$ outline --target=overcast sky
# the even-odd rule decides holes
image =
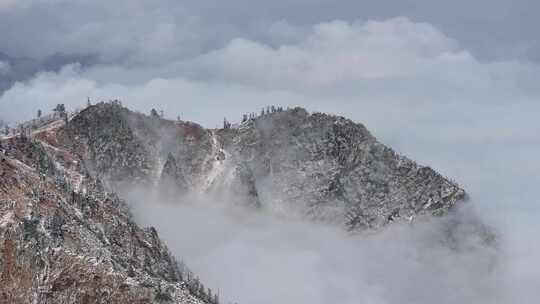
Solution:
[[[417,0],[391,1],[342,0],[338,2],[327,0],[288,0],[266,1],[257,0],[201,1],[188,0],[184,1],[161,0],[157,1],[134,1],[118,0],[112,5],[109,1],[17,0],[1,0],[0,5],[0,23],[3,38],[0,42],[0,50],[12,56],[44,56],[60,52],[68,54],[95,54],[102,59],[120,59],[130,53],[160,49],[158,53],[165,53],[164,47],[173,48],[177,56],[203,51],[219,46],[234,37],[256,38],[265,42],[277,39],[267,32],[273,24],[284,21],[299,27],[335,20],[353,21],[362,20],[382,20],[398,16],[406,16],[415,21],[430,23],[448,35],[458,40],[481,60],[504,59],[539,60],[540,47],[537,33],[538,23],[537,13],[540,9],[540,2],[532,0],[514,0],[439,1]],[[158,58],[145,58],[150,61]]]
[[[363,123],[384,143],[420,162],[431,166],[462,184],[486,222],[495,226],[506,241],[508,256],[524,263],[512,266],[511,278],[523,275],[527,282],[540,281],[540,271],[521,272],[540,255],[540,247],[537,235],[540,206],[537,191],[540,180],[540,122],[540,68],[539,1],[482,0],[464,1],[406,0],[402,1],[326,0],[137,1],[23,0],[0,0],[0,87],[0,120],[17,121],[33,117],[39,107],[48,112],[56,103],[64,103],[71,109],[85,104],[87,96],[94,100],[120,99],[133,109],[147,113],[152,107],[164,110],[169,118],[183,117],[213,128],[225,117],[237,122],[245,112],[259,111],[265,105],[303,106],[310,110],[339,114]],[[535,293],[533,286],[525,284],[520,287],[501,283],[510,295]]]

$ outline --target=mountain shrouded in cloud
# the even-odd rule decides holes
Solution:
[[[391,177],[401,172],[376,162],[386,155],[384,151],[359,149],[365,161],[354,174],[337,170],[350,159],[324,163],[318,159],[331,138],[311,136],[313,146],[300,151],[265,145],[269,129],[286,128],[270,137],[293,148],[299,142],[310,128],[328,132],[328,126],[309,119],[292,129],[282,120],[276,125],[261,124],[243,135],[217,132],[226,152],[210,156],[273,169],[266,176],[238,164],[216,175],[231,177],[226,182],[217,177],[215,187],[241,193],[257,193],[256,198],[237,205],[230,195],[180,198],[172,205],[150,192],[135,188],[125,194],[137,225],[154,225],[172,252],[185,260],[204,283],[238,303],[357,303],[359,297],[373,303],[512,303],[518,297],[525,303],[535,303],[538,297],[536,282],[540,281],[536,258],[540,253],[537,218],[540,212],[536,186],[540,183],[539,137],[540,81],[537,1],[426,1],[334,1],[324,0],[232,1],[213,3],[206,1],[121,1],[0,0],[0,120],[12,125],[35,118],[38,108],[46,118],[58,104],[64,104],[69,112],[84,109],[88,103],[118,99],[133,112],[163,111],[164,119],[186,122],[185,138],[221,128],[225,119],[236,128],[251,113],[276,105],[344,116],[365,125],[377,141],[422,164],[428,164],[450,183],[466,190],[470,201],[458,213],[408,225],[407,208],[397,209],[402,218],[375,235],[350,235],[323,220],[315,223],[288,216],[292,209],[269,208],[263,212],[252,211],[276,194],[274,202],[307,203],[294,194],[334,178],[331,189],[336,196],[310,197],[310,203],[339,198],[339,204],[359,200],[368,193],[346,186],[354,182],[374,184],[374,199],[365,200],[365,206],[385,202],[371,222],[388,221],[394,217],[388,206],[401,206],[403,202],[390,200],[380,183],[394,181],[363,171],[367,167]],[[196,164],[210,160],[198,159],[197,149],[212,151],[213,136],[204,136],[201,148],[195,140],[189,148],[154,159],[151,163],[163,169],[163,183],[177,183],[189,189],[190,180],[182,173],[188,160]],[[475,220],[485,223],[497,238],[493,246],[482,246],[475,237]],[[104,155],[94,164],[104,176],[115,168]],[[417,193],[423,204],[445,196],[433,188],[425,194]],[[397,197],[408,183],[398,177],[387,192]],[[165,146],[178,148],[170,132],[157,133],[154,138],[169,140]],[[298,166],[296,153],[311,155],[311,166]],[[282,181],[278,191],[253,191],[266,185]],[[447,246],[448,226],[466,223],[450,234],[455,246]],[[136,270],[153,278],[155,292],[159,281],[139,263]],[[61,204],[54,209],[77,218],[77,213]],[[125,135],[139,136],[144,128],[125,129]],[[40,176],[24,170],[25,183]],[[284,160],[291,171],[273,171]],[[440,185],[429,173],[424,180],[428,185]],[[41,219],[48,224],[56,218],[49,213]],[[235,187],[238,181],[250,181],[247,187]],[[143,143],[143,151],[156,143],[150,140]],[[88,145],[97,149],[116,147],[112,145]],[[309,176],[310,183],[300,184],[301,176]],[[109,250],[114,245],[103,243],[99,250]],[[341,148],[339,141],[332,143],[334,150]],[[136,173],[142,168],[125,166]],[[40,205],[33,205],[38,212],[45,211]],[[464,215],[476,214],[474,220]],[[144,250],[134,256],[142,258]]]
[[[419,165],[378,142],[364,126],[347,119],[319,113],[311,114],[301,107],[288,110],[276,106],[269,107],[260,114],[246,114],[239,128],[233,128],[226,122],[221,130],[207,130],[194,123],[164,121],[132,112],[117,105],[101,103],[85,109],[66,126],[67,144],[79,151],[83,160],[100,179],[118,189],[164,184],[177,195],[198,190],[214,194],[217,200],[234,201],[239,205],[254,207],[286,217],[298,217],[336,224],[350,231],[377,230],[395,221],[410,221],[426,215],[444,215],[461,204],[466,198],[465,191],[455,183],[446,179],[431,168]],[[77,138],[77,143],[70,143],[69,138]]]
[[[309,300],[308,291],[322,284],[315,281],[305,285],[296,282],[300,290],[267,295],[259,289],[268,283],[244,292],[237,290],[244,280],[259,281],[245,276],[243,259],[226,259],[234,269],[210,276],[207,269],[197,269],[195,273],[174,258],[153,228],[140,229],[134,221],[156,224],[178,257],[198,264],[192,253],[197,251],[203,257],[225,249],[223,257],[231,255],[221,237],[226,237],[249,252],[257,251],[258,245],[248,245],[253,237],[264,239],[263,246],[286,245],[301,235],[312,240],[282,252],[278,250],[268,256],[254,252],[255,258],[271,260],[279,256],[310,261],[310,253],[301,254],[298,250],[321,251],[319,240],[335,245],[338,254],[376,254],[368,250],[354,247],[363,242],[385,252],[386,246],[378,243],[387,227],[395,228],[388,231],[389,241],[398,243],[397,247],[388,246],[388,250],[406,251],[402,238],[411,238],[409,247],[420,261],[409,271],[422,275],[422,283],[429,278],[428,265],[446,270],[457,266],[459,274],[446,278],[437,292],[422,292],[406,295],[415,301],[427,301],[448,288],[462,288],[460,276],[469,273],[458,261],[464,259],[482,260],[474,269],[480,278],[492,279],[490,274],[495,268],[497,240],[466,203],[464,190],[429,167],[421,166],[378,142],[364,126],[341,117],[319,113],[310,114],[302,108],[287,109],[271,106],[257,114],[247,114],[239,126],[225,122],[221,129],[206,129],[192,122],[165,120],[155,110],[148,116],[123,108],[118,100],[89,106],[72,116],[59,106],[54,114],[37,119],[2,137],[2,236],[4,301],[27,302],[52,299],[53,303],[68,303],[72,298],[94,303],[100,299],[113,303],[136,301],[217,304],[215,288],[227,287],[226,299],[272,303],[276,301]],[[348,302],[358,299],[394,302],[398,293],[388,292],[396,282],[388,278],[378,282],[380,291],[369,286],[368,275],[388,276],[375,266],[345,280],[353,287],[342,300]],[[312,301],[343,297],[336,282],[328,282],[328,290]],[[491,299],[495,295],[478,293],[476,283],[457,299]],[[289,278],[271,283],[277,290],[290,287]],[[325,267],[317,280],[350,273],[333,273]],[[292,233],[280,241],[273,236],[280,229]],[[431,249],[439,251],[441,261],[429,261]],[[202,287],[206,280],[212,281],[213,292]],[[249,234],[243,234],[244,225],[255,225]],[[366,266],[346,258],[355,268]],[[248,267],[264,270],[265,266],[256,263]],[[19,291],[8,287],[16,285],[27,286]],[[326,258],[320,262],[333,264],[337,261]],[[223,284],[227,276],[233,280],[234,284]],[[131,210],[115,192],[128,200]],[[262,281],[269,280],[266,274],[256,277]],[[304,269],[297,278],[314,270]],[[369,232],[379,235],[374,239],[367,236]],[[412,286],[399,287],[409,293]],[[359,234],[346,235],[345,230]]]

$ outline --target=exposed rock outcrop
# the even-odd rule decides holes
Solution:
[[[464,190],[429,167],[421,166],[378,142],[363,125],[341,117],[319,113],[311,114],[300,108],[270,113],[247,120],[237,127],[218,130],[208,130],[192,123],[170,121],[129,111],[118,104],[104,103],[88,108],[75,117],[66,128],[58,131],[64,145],[80,156],[96,176],[115,186],[135,183],[151,185],[164,181],[169,185],[176,185],[177,190],[222,191],[227,188],[234,201],[288,215],[305,217],[339,224],[350,230],[378,229],[395,220],[410,220],[422,214],[442,215],[466,197]]]
[[[2,141],[0,151],[0,303],[204,303],[208,303],[206,295],[196,292],[192,282],[183,276],[191,275],[184,265],[179,265],[162,242],[153,228],[141,229],[134,223],[125,203],[113,193],[106,192],[100,181],[92,177],[72,154],[46,142],[45,138],[52,139],[51,134],[36,134],[42,141],[19,136]]]

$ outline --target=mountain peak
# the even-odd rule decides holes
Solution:
[[[164,173],[176,179],[175,183],[181,191],[218,192],[235,189],[223,197],[284,216],[299,217],[341,225],[350,230],[378,229],[396,220],[409,221],[421,215],[443,215],[466,197],[464,190],[429,167],[421,166],[377,141],[364,125],[343,117],[321,113],[311,113],[300,107],[284,110],[278,107],[268,107],[259,115],[246,115],[242,124],[232,126],[225,123],[222,129],[206,129],[194,123],[173,121],[130,111],[116,102],[99,104],[82,111],[68,123],[62,142],[71,144],[75,138],[83,159],[95,169],[94,174],[116,189],[130,184],[147,185],[158,185]]]

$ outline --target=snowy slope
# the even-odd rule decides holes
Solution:
[[[114,103],[102,103],[85,110],[73,118],[68,127],[59,131],[64,145],[80,155],[96,175],[116,189],[129,185],[156,185],[163,181],[181,191],[215,192],[241,204],[252,206],[277,214],[335,223],[349,230],[378,229],[395,220],[410,221],[420,215],[443,215],[466,197],[464,190],[429,167],[421,166],[378,142],[364,126],[344,118],[320,113],[310,114],[305,109],[278,110],[250,119],[235,127],[217,130],[208,130],[194,123],[170,121],[133,112]]]
[[[202,286],[196,277],[183,265],[179,265],[159,238],[154,228],[141,229],[134,223],[125,203],[114,194],[106,192],[100,180],[91,176],[77,156],[58,144],[56,133],[62,125],[54,124],[50,127],[35,131],[32,139],[19,135],[0,141],[0,264],[2,271],[0,289],[0,303],[62,303],[216,303],[204,292],[200,292]]]

